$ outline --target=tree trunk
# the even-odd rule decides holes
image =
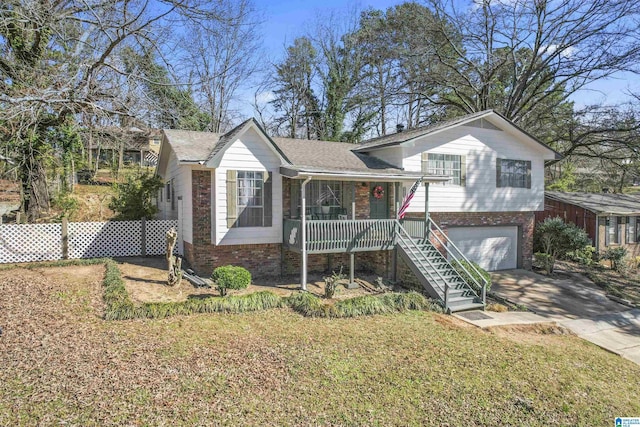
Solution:
[[[181,264],[182,259],[173,255],[173,251],[175,247],[177,240],[177,233],[175,228],[171,228],[166,234],[167,243],[166,252],[166,257],[168,265],[168,273],[167,286],[179,286],[181,282],[182,277]]]
[[[28,222],[33,222],[42,217],[50,211],[50,201],[46,178],[46,172],[41,160],[35,158],[31,155],[26,157],[23,169],[22,178],[23,194],[24,196],[22,209],[26,214]]]

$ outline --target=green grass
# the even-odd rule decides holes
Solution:
[[[348,319],[307,318],[287,308],[236,314],[205,314],[109,323],[98,317],[75,310],[73,304],[83,304],[70,298],[58,304],[68,293],[65,281],[54,282],[40,271],[24,271],[20,279],[4,271],[0,277],[3,306],[0,321],[4,331],[0,345],[0,425],[22,426],[41,425],[346,425],[467,425],[588,426],[611,425],[614,417],[640,414],[640,367],[571,335],[553,335],[553,329],[526,328],[489,332],[462,325],[449,316],[416,310]],[[409,295],[405,297],[384,296],[397,307],[412,308],[421,298]],[[117,291],[118,277],[107,262],[105,278],[114,283],[113,301],[124,302]],[[100,290],[87,283],[86,292],[97,296]],[[369,301],[352,303],[365,308],[377,304]]]

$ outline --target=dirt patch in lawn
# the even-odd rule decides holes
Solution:
[[[136,303],[163,302],[180,302],[185,301],[190,297],[220,296],[215,287],[194,287],[191,283],[184,279],[179,287],[170,287],[166,285],[167,274],[165,258],[160,257],[138,257],[117,260],[127,290],[132,300]],[[276,277],[256,278],[247,289],[240,291],[229,291],[229,295],[243,295],[261,291],[269,291],[281,296],[288,296],[300,289],[299,276],[286,276],[284,277]],[[348,289],[344,286],[339,286],[334,299],[338,300],[356,297],[362,295],[380,293],[375,283],[378,276],[364,273],[359,273],[356,277],[356,282],[359,286],[355,289]],[[308,277],[308,291],[319,296],[324,295],[325,284],[322,275],[312,274]],[[340,282],[345,286],[348,282],[347,278]]]

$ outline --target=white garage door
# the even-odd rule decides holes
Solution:
[[[486,270],[491,271],[517,268],[518,244],[518,226],[491,226],[489,227],[448,227],[448,236],[460,250],[468,259],[477,263]]]

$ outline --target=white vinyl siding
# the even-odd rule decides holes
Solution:
[[[179,210],[182,209],[179,228],[182,234],[178,236],[180,242],[183,241],[192,242],[192,179],[191,175],[192,167],[187,165],[179,165],[174,152],[170,151],[166,165],[159,165],[158,174],[166,185],[160,191],[161,195],[158,205],[159,210],[156,216],[159,219],[179,219]],[[170,150],[169,146],[165,145],[164,149]]]
[[[544,147],[532,142],[520,140],[517,136],[509,132],[465,126],[461,126],[418,139],[412,143],[395,149],[402,150],[404,159],[401,166],[408,171],[422,171],[422,152],[445,153],[466,156],[466,175],[465,186],[446,186],[431,184],[429,190],[429,209],[433,212],[477,212],[538,211],[544,209]],[[510,187],[498,188],[496,184],[496,161],[500,158],[519,159],[531,162],[531,189]],[[420,187],[409,208],[409,212],[424,212],[424,187]],[[405,183],[404,195],[412,183]]]
[[[218,167],[215,171],[214,194],[215,193],[213,242],[218,245],[256,244],[281,243],[282,239],[282,177],[279,173],[280,160],[274,152],[269,148],[268,143],[252,127],[242,135],[226,149]],[[228,170],[260,172],[272,172],[272,210],[273,218],[271,227],[237,227],[227,228],[227,189],[226,180]]]

